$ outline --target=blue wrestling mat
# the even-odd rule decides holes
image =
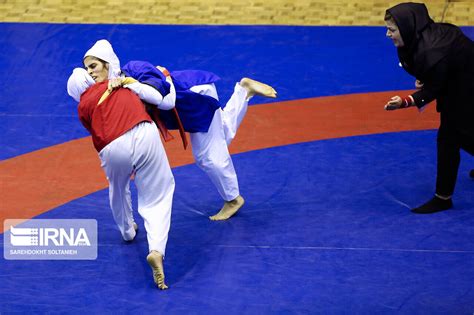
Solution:
[[[176,185],[165,267],[168,290],[160,291],[154,287],[150,269],[145,259],[148,248],[143,223],[137,212],[135,216],[140,227],[137,237],[131,244],[123,242],[112,218],[106,188],[45,212],[35,218],[78,219],[97,219],[99,232],[98,259],[88,261],[25,261],[0,259],[0,313],[73,313],[232,314],[472,314],[474,310],[474,183],[467,175],[474,168],[473,159],[463,152],[452,210],[426,216],[412,214],[409,209],[429,199],[433,195],[436,167],[436,130],[425,130],[366,135],[299,143],[236,154],[233,158],[246,204],[236,216],[225,222],[212,222],[207,218],[221,207],[222,202],[206,175],[193,164],[173,169]],[[222,100],[230,96],[234,83],[244,76],[271,83],[279,93],[279,99],[260,103],[357,93],[412,89],[414,80],[399,68],[395,50],[382,27],[293,27],[93,25],[28,24],[0,23],[0,68],[8,77],[8,85],[0,91],[1,159],[7,160],[44,148],[87,136],[77,117],[75,102],[66,94],[66,81],[73,68],[80,66],[83,54],[97,39],[108,38],[123,63],[132,59],[151,60],[172,69],[203,69],[213,71],[223,78],[218,85]],[[474,27],[462,29],[474,39]],[[2,252],[4,235],[0,234]]]

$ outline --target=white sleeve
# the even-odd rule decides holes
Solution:
[[[164,98],[161,104],[157,107],[164,110],[169,110],[175,107],[176,95],[176,93],[174,85],[170,76],[167,76],[166,79],[167,82],[170,83],[170,92]]]
[[[146,102],[151,104],[156,105],[159,107],[163,100],[163,98],[160,92],[152,86],[138,82],[134,82],[134,83],[124,85],[124,87],[129,89],[139,96],[139,98]]]

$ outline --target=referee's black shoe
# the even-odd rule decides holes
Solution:
[[[442,211],[451,209],[453,207],[453,203],[451,199],[451,198],[445,200],[440,198],[436,196],[433,197],[433,198],[424,204],[417,208],[412,209],[411,212],[419,214],[429,214]]]

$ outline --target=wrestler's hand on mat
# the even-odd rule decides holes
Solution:
[[[415,83],[415,87],[416,89],[420,89],[423,88],[424,83],[420,82],[422,81],[416,80]]]
[[[402,98],[399,96],[395,96],[391,98],[385,106],[384,109],[387,110],[393,110],[400,109],[402,106]]]
[[[110,93],[113,90],[122,86],[122,78],[118,77],[119,78],[114,78],[109,80],[108,85],[108,89],[107,89]]]

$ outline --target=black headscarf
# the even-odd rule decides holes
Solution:
[[[423,79],[425,73],[450,53],[453,43],[464,37],[460,29],[454,25],[443,23],[435,23],[430,17],[427,9],[425,5],[421,3],[414,3],[410,2],[399,4],[387,10],[386,13],[390,14],[399,28],[401,36],[404,42],[404,46],[398,48],[398,55],[401,63],[405,70],[419,79]]]

